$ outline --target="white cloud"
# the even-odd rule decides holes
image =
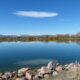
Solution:
[[[15,14],[20,16],[29,17],[40,18],[53,17],[58,16],[58,13],[50,12],[44,12],[32,11],[18,11],[13,14]]]

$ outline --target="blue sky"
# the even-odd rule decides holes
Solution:
[[[80,32],[80,0],[0,0],[0,34],[16,35],[27,34],[57,34],[62,33],[67,34],[65,33],[73,34],[77,32]]]

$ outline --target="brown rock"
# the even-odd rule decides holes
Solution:
[[[28,68],[22,68],[18,70],[18,73],[25,73],[30,69]]]
[[[51,69],[50,71],[47,67],[41,67],[40,72],[42,74],[46,74],[51,73]]]
[[[1,72],[0,74],[0,78],[1,78],[3,74]]]
[[[56,71],[60,71],[63,70],[63,67],[60,65],[55,68]]]
[[[40,80],[40,77],[37,75],[36,74],[33,78],[33,80]]]

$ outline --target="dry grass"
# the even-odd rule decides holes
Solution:
[[[51,76],[51,74],[49,78],[47,78],[41,79],[44,80],[80,80],[80,70],[72,70],[74,71],[70,70],[72,71],[63,71],[59,72],[57,76]]]

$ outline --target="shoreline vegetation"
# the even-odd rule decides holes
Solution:
[[[12,41],[10,42],[14,41],[16,42],[19,41],[27,42],[38,41],[48,42],[49,41],[62,42],[67,42],[71,41],[75,42],[76,41],[80,41],[80,31],[79,33],[71,35],[67,34],[63,34],[49,35],[23,35],[19,36],[15,35],[0,35],[0,42],[9,41],[9,42]]]
[[[80,63],[76,61],[76,62],[68,64],[62,65],[55,61],[51,61],[46,65],[48,66],[43,66],[37,69],[35,68],[36,69],[32,69],[28,67],[23,68],[19,69],[16,71],[10,72],[0,73],[0,80],[80,80]]]

